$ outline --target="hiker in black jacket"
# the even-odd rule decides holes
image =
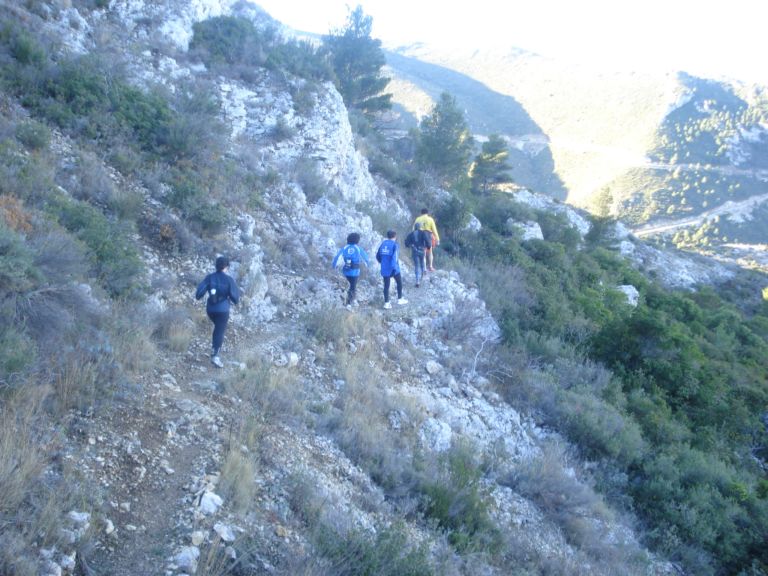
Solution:
[[[427,237],[421,227],[420,223],[416,222],[413,229],[406,237],[404,242],[405,246],[411,248],[411,253],[414,264],[414,268],[416,281],[415,286],[420,287],[420,282],[425,272],[425,258],[426,248],[431,246],[431,242]]]
[[[227,274],[229,267],[229,259],[220,255],[215,262],[216,271],[210,274],[197,286],[196,299],[200,299],[207,293],[206,311],[209,318],[214,324],[212,339],[212,349],[211,362],[221,369],[224,365],[218,354],[222,346],[229,316],[230,302],[236,305],[239,301],[239,290],[233,278]]]

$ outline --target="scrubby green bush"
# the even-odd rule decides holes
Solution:
[[[20,236],[12,231],[7,225],[3,218],[0,222],[0,291],[5,297],[9,294],[25,292],[35,286],[41,279],[40,273],[34,265],[34,257],[33,253]]]
[[[435,573],[430,564],[426,545],[415,546],[409,542],[409,537],[402,525],[395,525],[377,530],[375,534],[370,534],[360,531],[352,531],[342,534],[327,526],[316,531],[317,546],[321,555],[329,561],[332,573],[341,576],[430,576]]]
[[[19,382],[26,370],[36,363],[36,351],[34,343],[27,334],[10,324],[11,319],[3,313],[1,317],[7,324],[0,328],[0,389]]]
[[[137,281],[143,270],[143,265],[137,250],[125,231],[121,226],[109,221],[101,212],[86,203],[70,199],[62,195],[51,197],[47,207],[48,214],[87,246],[92,257],[97,278],[113,296],[125,296],[138,288]]]
[[[276,70],[286,70],[294,75],[313,80],[329,80],[332,76],[331,68],[309,41],[284,40],[274,27],[257,28],[249,19],[233,16],[219,16],[194,24],[193,29],[194,34],[190,44],[190,51],[197,55],[209,66],[220,68],[230,74],[240,69],[241,75],[249,73],[242,68],[256,68],[260,67]]]
[[[46,56],[44,49],[30,33],[23,29],[10,23],[3,23],[0,29],[0,42],[7,51],[9,55],[21,65],[30,66],[38,66],[42,64]]]
[[[51,133],[49,129],[44,125],[35,121],[26,121],[18,125],[16,131],[16,138],[29,149],[37,151],[47,148],[50,143]]]
[[[447,532],[449,541],[460,553],[482,552],[492,554],[499,552],[502,546],[501,533],[490,517],[488,498],[483,492],[481,481],[482,473],[468,446],[455,445],[445,456],[435,477],[424,478],[420,487],[424,500],[423,508],[425,515],[435,520],[440,528]]]
[[[295,166],[295,180],[301,187],[308,202],[316,202],[326,194],[328,190],[328,184],[319,171],[316,162],[310,159],[303,158],[298,160]]]

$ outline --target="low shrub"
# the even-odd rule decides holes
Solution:
[[[244,450],[245,446],[231,446],[226,455],[221,470],[221,478],[220,487],[222,495],[227,501],[232,503],[232,510],[244,515],[252,509],[257,488],[255,481],[257,467],[253,456]]]
[[[8,140],[0,140],[0,194],[12,196],[24,202],[26,206],[34,209],[46,200],[49,193],[56,188],[54,163],[42,154],[26,155],[16,141]]]
[[[7,387],[14,387],[24,380],[24,375],[27,370],[35,365],[36,359],[36,347],[34,341],[24,331],[12,326],[10,318],[3,317],[4,325],[0,329],[0,390]],[[7,319],[8,324],[4,324]]]
[[[49,215],[60,223],[86,245],[93,259],[97,276],[106,289],[114,296],[125,296],[136,290],[139,275],[143,272],[143,266],[137,250],[124,229],[109,220],[98,210],[83,202],[69,199],[61,194],[50,199],[47,208]]]
[[[189,211],[188,215],[191,221],[199,227],[203,233],[214,235],[223,231],[230,220],[231,212],[228,208],[216,202],[210,201],[201,201]]]
[[[328,190],[328,184],[319,172],[316,162],[310,159],[302,158],[297,161],[294,170],[295,174],[294,179],[301,187],[308,202],[312,203],[316,202],[326,194]]]
[[[33,151],[37,151],[45,149],[49,146],[51,138],[51,133],[48,127],[34,120],[30,120],[19,124],[16,129],[16,138],[25,146]]]
[[[190,43],[190,51],[199,57],[210,67],[225,71],[229,74],[239,72],[239,76],[247,80],[250,76],[249,68],[265,67],[274,70],[286,70],[292,74],[311,80],[328,80],[333,76],[330,67],[310,41],[284,40],[273,26],[258,28],[249,19],[233,16],[220,16],[196,23],[193,27],[193,37]]]
[[[327,526],[320,526],[315,532],[315,539],[318,552],[330,565],[330,571],[337,576],[430,576],[435,573],[430,564],[428,552],[426,544],[413,546],[403,525],[397,525],[381,528],[372,534],[361,531],[350,531],[343,534]]]
[[[575,472],[564,467],[563,462],[567,459],[562,449],[555,444],[546,445],[540,457],[516,467],[511,485],[524,496],[532,500],[549,519],[561,528],[568,541],[597,561],[603,573],[643,574],[647,572],[649,561],[635,540],[621,538],[616,528],[609,528],[615,521],[615,516],[602,499],[590,486],[578,479]]]
[[[29,291],[41,281],[42,277],[34,262],[34,253],[23,239],[9,228],[3,218],[0,222],[0,294],[5,296]]]
[[[179,307],[174,307],[162,313],[157,320],[153,334],[160,343],[169,350],[178,353],[186,352],[194,336],[196,329],[187,309]]]
[[[376,366],[369,352],[358,349],[354,355],[343,354],[339,363],[341,376],[344,380],[345,386],[331,413],[325,417],[324,422],[349,458],[368,473],[375,482],[381,486],[392,496],[407,496],[415,483],[411,468],[416,448],[416,431],[420,418],[418,410],[414,409],[408,399],[388,393],[377,384],[387,378]],[[389,419],[394,415],[399,415],[400,427],[397,431],[393,430]]]
[[[292,139],[296,136],[296,129],[288,123],[284,116],[280,116],[270,131],[271,138],[277,143]]]
[[[275,366],[267,359],[256,354],[246,359],[246,369],[240,370],[234,374],[225,383],[226,388],[236,395],[250,404],[257,407],[259,413],[267,420],[289,419],[303,413],[303,397],[296,393],[300,386],[298,376],[294,369],[287,367],[282,368]]]
[[[156,346],[152,339],[153,324],[147,317],[145,312],[131,303],[118,301],[115,305],[110,328],[111,340],[114,345],[114,353],[115,359],[122,371],[128,374],[141,374],[155,365],[156,353]]]
[[[489,502],[481,486],[481,471],[469,446],[457,444],[439,462],[436,474],[423,478],[419,489],[424,497],[423,509],[426,516],[434,519],[440,528],[446,530],[449,542],[462,554],[482,552],[493,555],[500,552],[502,545],[501,532],[491,519],[489,512]]]

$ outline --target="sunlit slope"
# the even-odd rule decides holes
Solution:
[[[589,206],[590,196],[631,168],[643,165],[648,151],[654,147],[656,132],[665,115],[678,97],[679,87],[674,75],[658,75],[618,72],[603,73],[586,65],[571,66],[521,51],[497,52],[478,52],[456,55],[444,55],[420,46],[402,50],[406,55],[459,72],[479,82],[492,91],[516,99],[534,123],[549,139],[555,172],[568,188],[568,200],[575,204]],[[502,131],[505,123],[487,123],[487,127]]]

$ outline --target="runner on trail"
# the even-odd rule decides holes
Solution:
[[[211,362],[216,366],[222,369],[224,365],[219,356],[228,322],[230,307],[230,302],[236,305],[239,301],[239,291],[236,283],[232,277],[227,274],[229,267],[229,259],[224,256],[218,256],[215,262],[215,272],[208,275],[198,286],[196,292],[196,299],[199,300],[207,293],[206,312],[214,326],[212,337],[212,347]]]
[[[428,232],[431,236],[431,245],[425,249],[426,271],[434,271],[435,269],[433,265],[433,249],[440,244],[440,240],[435,221],[429,214],[428,208],[421,208],[421,215],[416,218],[414,224],[419,223],[423,232]]]
[[[336,268],[340,268],[349,283],[349,287],[346,299],[346,307],[351,310],[352,306],[358,304],[355,300],[357,282],[360,274],[360,266],[361,260],[367,267],[370,264],[368,255],[363,248],[358,245],[361,237],[359,233],[354,232],[347,235],[347,244],[339,250],[332,262],[332,267]]]
[[[399,262],[399,246],[396,240],[396,232],[393,230],[388,230],[386,234],[387,238],[380,245],[376,253],[376,258],[381,266],[381,275],[383,279],[384,309],[391,309],[392,306],[389,299],[389,294],[391,279],[395,278],[398,298],[397,303],[400,305],[408,304],[408,300],[403,298],[402,289],[402,280]]]

